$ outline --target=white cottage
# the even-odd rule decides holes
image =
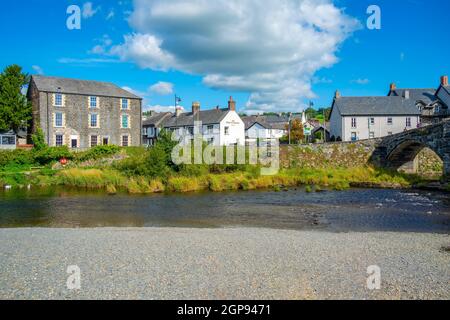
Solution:
[[[245,145],[245,127],[244,123],[236,111],[236,103],[231,96],[228,104],[228,108],[222,108],[216,107],[215,109],[200,111],[200,102],[194,102],[192,106],[192,111],[188,113],[181,113],[181,110],[177,110],[175,115],[165,120],[162,126],[168,130],[174,131],[181,136],[189,137],[193,138],[195,122],[201,122],[201,133],[204,141],[215,146]]]

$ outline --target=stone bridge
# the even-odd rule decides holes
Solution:
[[[416,172],[416,157],[421,150],[426,147],[432,150],[442,159],[444,166],[444,176],[450,177],[450,119],[437,124],[424,127],[389,136],[378,140],[371,158],[371,161],[377,165],[394,169],[401,169],[407,172]]]

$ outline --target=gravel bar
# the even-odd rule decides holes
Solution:
[[[30,228],[26,229],[0,229],[0,299],[228,299],[450,299],[450,253],[442,248],[450,247],[450,236],[430,233],[391,233],[387,232],[349,233],[337,233],[318,231],[291,231],[271,229],[236,228],[213,229],[153,228],[50,229]],[[375,264],[381,268],[381,290],[371,290],[367,288],[367,267]],[[81,290],[69,290],[66,284],[68,276],[67,267],[77,265],[81,271]]]

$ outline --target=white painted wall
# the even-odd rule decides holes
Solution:
[[[412,116],[346,116],[342,117],[343,128],[341,137],[343,141],[352,141],[352,133],[356,133],[357,140],[363,140],[371,138],[378,138],[387,136],[390,134],[395,134],[403,132],[406,130],[417,129],[419,122],[419,116]],[[406,119],[411,118],[411,127],[406,127]],[[352,127],[352,118],[356,118],[356,127]],[[392,118],[392,124],[388,124],[388,118]],[[374,123],[370,124],[370,118],[374,118]],[[371,137],[370,133],[374,133]]]
[[[220,124],[220,145],[226,145],[224,146],[236,144],[241,146],[245,145],[245,125],[240,117],[237,112],[233,111],[229,111],[225,117]],[[228,126],[228,135],[225,131]]]

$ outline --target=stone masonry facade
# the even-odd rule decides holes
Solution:
[[[54,106],[55,93],[49,92],[40,92],[31,81],[28,94],[33,106],[33,118],[32,131],[35,132],[39,126],[43,131],[46,141],[49,146],[56,146],[56,136],[59,139],[64,138],[62,144],[71,148],[82,149],[91,148],[93,140],[97,140],[96,145],[108,144],[122,146],[124,143],[129,146],[141,146],[141,125],[142,101],[138,99],[125,98],[129,101],[127,110],[122,109],[122,98],[117,97],[97,96],[97,107],[91,109],[89,100],[92,95],[74,94],[68,94],[62,93],[63,106]],[[62,114],[62,126],[55,126],[55,116],[57,113]],[[122,115],[128,115],[128,128],[122,128]],[[97,126],[91,127],[91,114],[97,114]]]

